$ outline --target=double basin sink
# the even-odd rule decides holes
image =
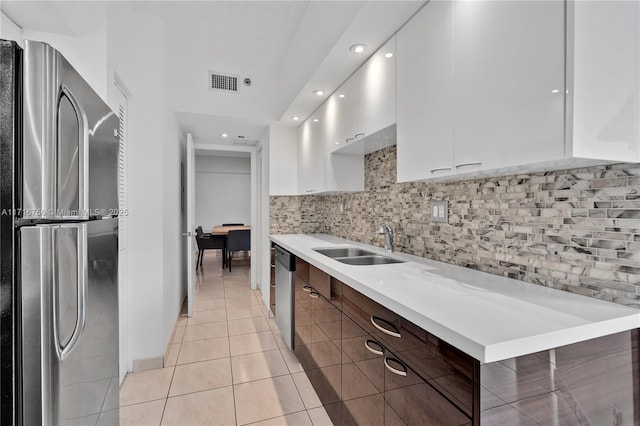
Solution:
[[[390,257],[381,255],[362,249],[354,247],[342,247],[338,248],[322,248],[312,249],[315,251],[342,263],[353,265],[376,265],[383,264],[404,263],[404,261]]]

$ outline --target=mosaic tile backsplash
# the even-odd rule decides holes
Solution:
[[[396,183],[396,147],[392,146],[365,156],[365,192],[309,196],[271,196],[271,233],[325,233],[381,247],[385,237],[376,233],[381,219],[392,227],[395,235],[395,250],[399,251],[639,308],[640,298],[636,295],[640,286],[640,164],[621,164],[539,173],[442,183]],[[449,223],[431,223],[430,218],[430,201],[444,199],[449,201]],[[344,204],[344,211],[340,213],[340,204]]]

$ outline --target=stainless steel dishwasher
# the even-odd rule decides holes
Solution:
[[[294,326],[293,321],[294,305],[294,284],[295,256],[277,245],[275,247],[275,292],[276,304],[275,308],[276,322],[286,343],[293,350],[293,332]]]

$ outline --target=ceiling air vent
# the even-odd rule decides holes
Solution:
[[[234,76],[226,75],[209,71],[209,86],[210,90],[216,90],[228,92],[238,92],[238,77]]]

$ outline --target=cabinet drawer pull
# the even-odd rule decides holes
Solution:
[[[319,297],[319,293],[314,291],[311,291],[309,294],[310,297],[316,299],[320,298]]]
[[[376,341],[375,340],[367,339],[364,344],[366,349],[370,352],[377,355],[382,355],[384,354],[382,345]],[[372,345],[376,346],[374,347],[370,346]]]
[[[356,139],[360,137],[362,137],[366,134],[364,133],[359,133],[355,134],[354,138]]]
[[[384,364],[387,369],[391,372],[397,375],[406,377],[407,375],[407,367],[399,360],[395,358],[391,358],[386,356],[384,358]],[[398,364],[398,365],[403,368],[400,370],[393,367],[389,364],[389,361],[391,361]]]
[[[456,165],[456,168],[460,168],[469,166],[480,165],[483,163],[481,162],[470,162],[468,163],[464,163]]]
[[[349,143],[353,141],[354,140],[356,139],[354,138],[349,138],[345,139],[345,142]]]
[[[270,266],[271,268],[275,268],[277,266],[275,264],[271,264]]]
[[[449,171],[453,169],[450,167],[441,167],[443,168],[438,168],[432,169],[431,168],[430,173],[435,173],[441,171]]]
[[[303,290],[307,292],[311,292],[312,291],[312,287],[311,286],[305,285],[304,287],[303,285]]]
[[[397,338],[401,338],[399,331],[394,325],[383,319],[372,315],[370,319],[375,328],[384,333]],[[382,322],[391,328],[392,330],[383,327],[376,322],[377,321]]]

